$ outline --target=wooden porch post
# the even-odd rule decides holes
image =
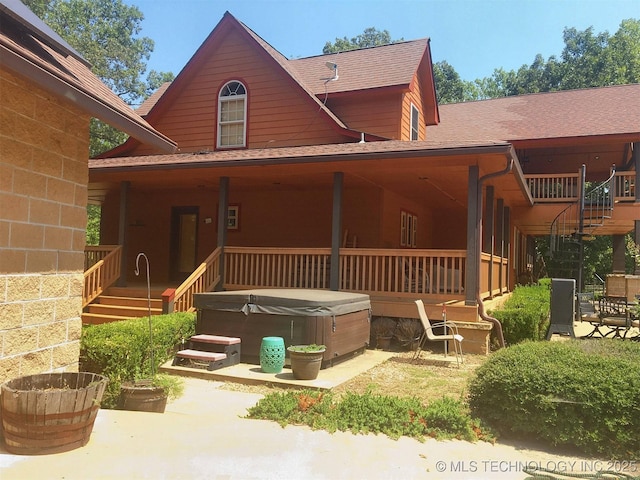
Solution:
[[[640,202],[640,142],[635,142],[633,145],[633,163],[635,166],[635,199],[636,203]],[[635,220],[635,233],[634,238],[636,246],[640,248],[640,220]],[[634,275],[640,275],[640,258],[635,257],[634,268]]]
[[[495,240],[496,248],[496,252],[500,259],[504,258],[504,200],[498,197],[496,205],[496,230],[495,228],[496,236]],[[498,272],[498,277],[499,295],[504,292],[505,281],[503,268],[501,263]]]
[[[470,306],[477,306],[477,300],[476,296],[479,289],[479,270],[480,262],[479,241],[481,228],[478,201],[481,197],[479,190],[479,169],[477,165],[473,165],[469,167],[468,178],[467,232],[467,251],[465,281],[465,305]]]
[[[635,166],[635,201],[640,203],[640,142],[634,142],[633,145],[633,149],[632,162]]]
[[[219,266],[220,281],[216,287],[216,291],[220,291],[224,288],[225,280],[225,261],[224,248],[226,245],[227,234],[228,214],[229,177],[220,177],[219,182],[218,216],[217,235],[217,246],[222,249],[220,257]]]
[[[489,297],[493,298],[493,286],[494,270],[493,266],[495,229],[494,220],[495,211],[494,206],[494,186],[487,186],[486,190],[485,211],[484,209],[483,222],[484,224],[482,229],[483,237],[483,246],[482,251],[490,255],[490,259],[488,271],[488,279]]]
[[[330,264],[330,290],[335,291],[339,291],[339,252],[341,243],[342,207],[342,199],[344,175],[342,172],[334,172],[333,183],[333,200],[332,223],[331,257]]]
[[[511,245],[510,240],[511,240],[510,207],[504,207],[503,216],[503,242],[504,240],[503,254],[508,260],[508,266],[506,271],[505,285],[509,291],[513,288],[511,284],[511,276],[510,274],[513,267],[515,260],[511,255],[511,251],[510,249]]]
[[[636,247],[640,249],[640,220],[635,220],[634,239]],[[634,275],[640,275],[640,258],[636,256],[634,260]],[[636,195],[638,195],[638,189],[636,189]],[[637,182],[636,185],[640,185]]]
[[[122,246],[120,276],[115,284],[121,288],[127,285],[127,264],[128,250],[127,221],[128,199],[130,187],[130,182],[124,181],[120,183],[119,221],[118,234],[118,244]]]

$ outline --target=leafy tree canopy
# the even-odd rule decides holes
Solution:
[[[564,47],[559,57],[553,56],[546,60],[539,53],[530,65],[523,65],[517,70],[506,71],[501,68],[495,69],[491,77],[475,80],[476,91],[470,90],[466,96],[478,99],[517,95],[521,94],[636,83],[640,83],[640,19],[628,19],[622,21],[618,30],[612,37],[607,31],[595,35],[592,26],[583,31],[572,28],[565,28],[563,35]]]
[[[364,30],[364,32],[349,40],[346,36],[342,38],[336,38],[334,43],[328,42],[324,45],[323,54],[336,53],[363,48],[378,46],[401,42],[404,39],[392,40],[390,34],[387,30],[380,31],[373,27],[371,27]]]
[[[146,70],[146,65],[155,43],[149,38],[140,36],[143,14],[137,7],[128,5],[121,0],[23,0],[26,5],[75,49],[92,65],[92,71],[129,105],[136,105],[158,88],[163,82],[174,79],[172,73],[150,71],[145,81],[142,77]],[[126,135],[99,121],[94,119],[90,128],[90,155],[94,156],[121,143],[126,139]]]

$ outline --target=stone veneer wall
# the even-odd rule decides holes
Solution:
[[[73,105],[39,88],[26,80],[0,68],[0,382],[19,376],[54,371],[77,371],[81,330],[81,300],[83,277],[88,171],[88,133],[89,117]]]

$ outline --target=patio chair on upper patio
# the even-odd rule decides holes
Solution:
[[[418,347],[412,359],[415,360],[419,357],[425,341],[442,341],[447,342],[452,341],[458,366],[463,362],[462,342],[463,338],[458,332],[457,325],[453,322],[441,322],[431,323],[426,313],[423,301],[419,299],[415,301],[424,331],[419,341]],[[433,332],[433,328],[437,328],[442,326],[446,332],[442,335],[438,335]],[[448,335],[447,330],[450,332]]]
[[[430,293],[430,285],[429,276],[417,263],[410,259],[405,258],[401,260],[401,268],[403,269],[404,281],[404,287],[403,291],[406,292],[419,294]]]

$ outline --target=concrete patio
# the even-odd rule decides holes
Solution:
[[[525,467],[560,468],[567,472],[580,473],[605,466],[594,460],[564,456],[545,452],[529,445],[477,443],[428,440],[424,443],[404,437],[396,441],[382,435],[356,435],[346,432],[315,431],[303,426],[280,427],[276,422],[245,419],[247,409],[256,404],[262,395],[224,389],[229,376],[235,376],[235,381],[255,382],[268,374],[268,383],[301,387],[286,369],[279,375],[261,373],[256,365],[241,365],[229,372],[201,372],[198,377],[186,376],[184,396],[168,404],[165,414],[100,409],[89,444],[84,447],[60,454],[36,456],[22,456],[10,454],[0,448],[0,476],[3,480],[48,479],[204,479],[227,480],[254,479],[412,479],[416,478],[453,479],[525,479]],[[364,355],[322,371],[318,380],[303,385],[329,389],[393,356],[390,352],[368,351]],[[442,354],[423,354],[423,360],[444,361]]]

